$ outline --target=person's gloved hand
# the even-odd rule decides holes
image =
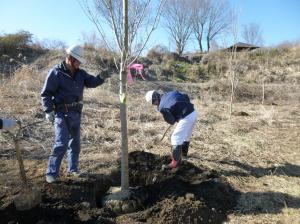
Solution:
[[[47,121],[53,124],[54,122],[54,111],[52,111],[48,113],[47,112],[45,116]]]
[[[12,119],[2,119],[3,125],[3,127],[1,127],[5,130],[8,130],[13,128],[17,125],[17,121]]]
[[[109,73],[108,69],[104,69],[106,70],[102,70],[98,75],[100,78],[105,80],[105,79],[110,77],[111,75]]]

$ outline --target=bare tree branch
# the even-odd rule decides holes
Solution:
[[[160,0],[154,14],[152,9],[150,9],[152,0],[132,0],[128,6],[129,7],[128,18],[128,51],[124,63],[128,64],[131,63],[139,57],[149,40],[150,36],[157,27],[159,22],[161,13],[166,0]],[[105,42],[107,47],[112,50],[114,49],[113,45],[108,42],[109,38],[106,34],[108,30],[107,27],[113,33],[115,42],[119,52],[121,53],[124,45],[123,40],[122,13],[123,11],[122,1],[118,0],[78,0],[87,17],[95,24],[97,30]],[[91,2],[93,3],[93,7],[91,6]],[[146,29],[150,27],[150,30]],[[135,59],[129,59],[133,57]],[[144,40],[140,42],[139,40]]]
[[[182,54],[186,46],[191,34],[192,30],[192,23],[191,4],[187,3],[187,1],[183,0],[167,0],[166,5],[163,12],[164,22],[165,27],[174,41],[176,45],[176,52],[180,55]]]
[[[157,27],[160,20],[160,17],[162,13],[163,7],[165,3],[165,1],[161,1],[159,4],[157,11],[157,13],[154,20],[153,25],[150,29],[150,30],[143,44],[137,52],[135,52],[135,56],[136,55],[134,58],[129,64],[131,64],[139,57],[141,53],[144,49],[149,40],[151,35],[153,32]]]
[[[77,0],[83,11],[87,17],[95,26],[101,37],[105,43],[105,44],[109,50],[114,51],[113,47],[108,43],[108,39],[105,34],[103,27],[102,28],[101,23],[98,18],[94,13],[92,9],[91,11],[90,5],[88,2],[88,0]]]
[[[219,0],[217,1],[211,1],[211,4],[209,8],[208,20],[208,24],[206,37],[207,47],[207,51],[211,50],[210,49],[210,41],[211,41],[219,34],[229,28],[229,27],[231,23],[231,11],[232,11],[229,4],[227,0]]]
[[[242,36],[243,38],[247,43],[260,46],[263,45],[262,29],[261,28],[259,24],[253,23],[248,24],[250,25],[244,25],[242,33]]]
[[[205,26],[207,22],[209,13],[209,9],[211,4],[211,1],[209,0],[191,0],[192,8],[192,31],[194,34],[197,40],[199,47],[200,51],[203,52],[203,46],[202,41],[205,29]]]

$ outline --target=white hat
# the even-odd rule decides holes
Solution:
[[[86,59],[84,57],[84,49],[79,45],[72,45],[74,46],[70,46],[67,50],[66,48],[66,53],[70,55],[82,63],[82,64],[86,63]]]
[[[161,97],[160,93],[154,90],[150,91],[148,91],[145,96],[147,102],[152,103],[152,105],[154,101],[159,100],[160,102]]]
[[[154,92],[155,92],[153,89],[152,91],[148,91],[145,96],[145,98],[148,103],[152,103],[152,98]]]

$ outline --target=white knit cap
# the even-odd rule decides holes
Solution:
[[[66,53],[70,55],[79,61],[83,64],[86,63],[86,59],[84,57],[84,49],[79,45],[74,45],[72,46],[67,49],[66,48]]]

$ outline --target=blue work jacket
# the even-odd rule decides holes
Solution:
[[[172,91],[162,95],[160,101],[158,108],[159,112],[163,115],[164,120],[168,123],[172,125],[176,122],[185,117],[194,111],[194,106],[190,101],[188,95],[181,93],[177,91]]]
[[[88,74],[85,70],[78,69],[72,77],[70,70],[68,70],[64,61],[62,63],[54,67],[48,74],[42,90],[41,95],[42,104],[44,112],[48,113],[54,110],[55,106],[63,104],[70,104],[76,102],[82,101],[83,97],[83,93],[84,87],[93,88],[99,86],[105,81],[98,76],[97,77]]]

